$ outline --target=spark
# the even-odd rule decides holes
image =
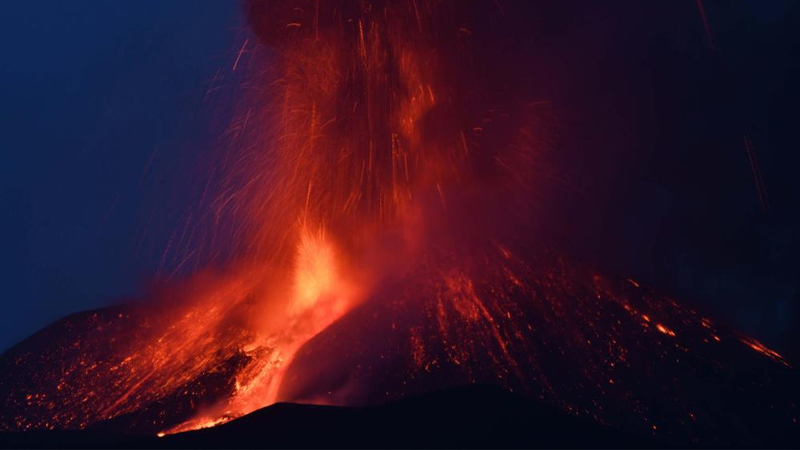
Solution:
[[[702,0],[696,0],[696,2],[704,28],[709,45],[712,50],[716,49],[710,26],[707,18],[704,6]]]
[[[658,331],[662,333],[671,337],[675,337],[676,336],[675,332],[660,323],[655,325]]]
[[[787,366],[787,367],[791,367],[787,361],[777,352],[767,347],[757,340],[749,337],[745,337],[741,339],[743,343],[752,349],[778,362]]]
[[[245,40],[237,54],[237,57],[233,65],[232,70],[232,71],[236,71],[237,68],[241,58],[249,42],[249,38],[245,39]]]
[[[768,211],[769,207],[766,190],[761,173],[759,169],[754,149],[748,135],[746,135],[744,139],[745,147],[747,152],[748,158],[756,187],[760,203],[764,211]]]

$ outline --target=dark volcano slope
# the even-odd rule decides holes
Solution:
[[[55,322],[0,355],[0,431],[67,430],[83,429],[111,419],[106,430],[153,435],[192,417],[197,410],[230,394],[237,373],[248,360],[231,341],[239,336],[235,333],[221,336],[211,331],[207,332],[206,344],[197,348],[186,358],[180,358],[181,327],[175,327],[173,335],[163,335],[163,342],[153,339],[154,333],[164,332],[165,308],[153,309],[148,305],[130,304],[73,314]]]
[[[472,264],[438,264],[428,270],[420,263],[422,272],[380,293],[311,339],[295,356],[284,378],[280,398],[297,403],[318,403],[358,406],[379,404],[450,387],[473,384],[493,384],[603,424],[681,446],[726,447],[769,447],[797,441],[799,427],[797,373],[790,362],[754,339],[704,315],[700,311],[632,280],[605,278],[574,266],[532,256],[516,261],[513,256],[504,261]],[[440,273],[438,267],[461,267],[454,272]]]
[[[331,407],[281,403],[260,410],[221,426],[159,438],[109,432],[100,424],[90,430],[17,433],[8,433],[0,436],[2,448],[315,448],[489,448],[590,447],[595,448],[646,447],[659,446],[651,440],[635,437],[538,403],[495,387],[475,385],[447,390],[384,405],[364,408]]]
[[[788,361],[756,341],[632,280],[611,280],[547,261],[533,265],[511,260],[502,264],[489,261],[470,271],[425,271],[380,293],[307,342],[294,358],[283,381],[281,400],[295,404],[325,404],[370,407],[363,410],[323,409],[277,406],[255,414],[276,414],[264,425],[251,425],[257,434],[270,429],[276,446],[295,445],[293,439],[308,440],[296,446],[329,446],[323,439],[348,445],[381,446],[414,438],[422,445],[449,445],[445,439],[462,439],[496,447],[501,439],[515,439],[536,434],[535,445],[556,445],[563,436],[557,430],[592,429],[540,406],[548,405],[558,411],[676,446],[733,447],[798,447],[797,372]],[[76,447],[95,446],[91,442],[117,442],[120,436],[153,436],[187,420],[231,396],[237,378],[253,357],[243,352],[239,329],[202,330],[201,343],[184,348],[183,321],[174,325],[173,314],[131,305],[72,315],[51,325],[0,356],[0,431],[84,430],[78,433],[6,435],[23,443],[56,436],[59,448],[76,439]],[[479,384],[497,385],[537,402],[538,407],[487,403],[452,394],[450,403],[425,396],[450,388]],[[463,405],[427,416],[431,404]],[[318,428],[319,442],[311,442],[304,421]],[[596,436],[587,431],[564,433],[571,439]],[[497,417],[505,418],[498,424],[517,428],[494,432]],[[490,433],[483,442],[474,433]],[[512,411],[507,418],[496,411]]]

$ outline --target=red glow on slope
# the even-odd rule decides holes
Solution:
[[[19,368],[38,363],[56,368],[31,379],[31,392],[15,391],[6,402],[16,428],[82,428],[100,421],[135,416],[129,427],[162,435],[219,425],[280,400],[353,405],[391,399],[454,384],[492,382],[559,406],[568,412],[654,434],[676,432],[660,422],[663,413],[644,383],[669,367],[691,379],[695,372],[675,362],[683,358],[698,366],[731,369],[727,360],[704,360],[708,347],[739,343],[696,312],[649,290],[631,278],[621,283],[598,275],[589,276],[559,259],[542,257],[530,230],[550,217],[536,207],[548,188],[547,147],[536,118],[540,103],[518,98],[488,73],[494,70],[511,80],[516,66],[512,57],[502,67],[488,67],[476,56],[482,31],[471,23],[494,20],[502,24],[507,12],[498,3],[473,1],[387,2],[288,0],[246,3],[260,39],[274,51],[274,59],[254,65],[253,93],[237,123],[241,145],[223,155],[226,178],[210,208],[219,221],[235,223],[235,255],[222,273],[207,271],[164,289],[155,304],[133,308],[111,318],[95,313],[77,339],[52,346],[40,355],[20,354],[11,363]],[[664,387],[663,401],[686,418],[705,406],[687,393]],[[746,337],[743,343],[771,361],[787,364],[779,354]],[[252,42],[245,40],[230,70],[244,71],[243,55]]]

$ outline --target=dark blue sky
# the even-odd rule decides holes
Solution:
[[[0,274],[3,307],[0,316],[0,348],[4,348],[65,314],[114,302],[121,297],[140,294],[147,279],[157,271],[171,228],[177,228],[183,214],[180,184],[190,177],[197,154],[211,150],[225,121],[216,102],[226,82],[214,78],[245,40],[238,2],[186,0],[72,1],[5,2],[0,17],[0,46],[3,62],[0,66],[0,187],[1,235],[4,243]]]
[[[694,0],[664,2],[661,9],[639,1],[603,2],[578,0],[554,3],[530,22],[541,30],[543,47],[550,55],[540,94],[561,111],[559,147],[586,181],[586,196],[574,205],[575,245],[586,260],[599,263],[615,274],[632,275],[698,305],[774,345],[789,349],[797,340],[800,203],[798,114],[800,67],[799,8],[790,0],[757,2],[717,0],[704,1],[719,52],[710,52]],[[0,350],[63,315],[143,295],[150,279],[167,276],[176,267],[174,233],[193,225],[197,196],[194,189],[205,177],[198,161],[216,150],[231,113],[231,93],[237,83],[229,67],[249,33],[235,0],[53,0],[5,2],[0,19],[0,208],[2,219]],[[744,133],[752,138],[770,198],[769,212],[760,207],[743,143]]]

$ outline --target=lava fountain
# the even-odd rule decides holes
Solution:
[[[252,0],[244,3],[255,33],[274,52],[268,67],[258,67],[251,82],[258,93],[245,100],[246,137],[239,149],[224,155],[228,172],[210,209],[216,217],[236,224],[235,255],[223,272],[205,271],[163,289],[151,301],[71,316],[41,331],[2,356],[2,426],[10,430],[102,426],[147,433],[174,433],[220,424],[281,400],[350,405],[373,404],[454,385],[490,382],[629,431],[691,442],[718,443],[721,433],[733,442],[755,442],[769,434],[797,433],[797,404],[768,385],[786,385],[794,372],[782,357],[759,342],[718,325],[696,311],[631,280],[615,280],[569,263],[544,241],[558,172],[550,161],[544,104],[526,96],[525,79],[513,37],[522,24],[513,18],[520,2],[480,0],[392,1]]]

